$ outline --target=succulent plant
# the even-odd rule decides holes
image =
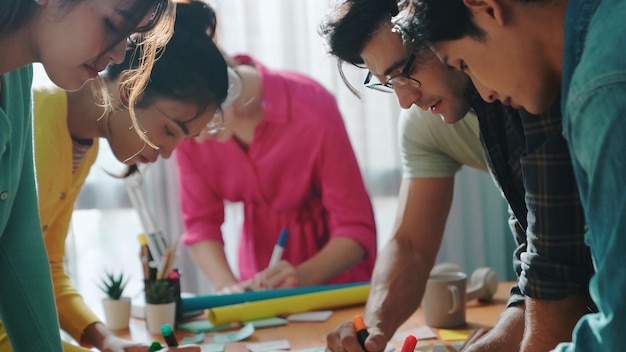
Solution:
[[[159,280],[151,280],[146,288],[146,303],[153,304],[164,304],[173,302],[175,299],[175,292],[174,288],[172,284],[169,280],[165,279]]]
[[[116,277],[114,274],[106,272],[101,284],[99,287],[110,299],[115,300],[119,300],[122,296],[124,290],[129,280],[125,280],[123,272]]]

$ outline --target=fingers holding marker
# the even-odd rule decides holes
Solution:
[[[368,351],[365,347],[365,341],[366,341],[369,334],[367,330],[367,328],[364,322],[362,315],[359,314],[354,316],[352,320],[358,341],[364,351]]]

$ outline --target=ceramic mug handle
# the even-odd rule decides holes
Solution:
[[[459,310],[461,301],[460,293],[457,287],[452,285],[448,285],[448,290],[450,291],[452,298],[452,307],[448,310],[448,314],[453,314],[457,312]]]

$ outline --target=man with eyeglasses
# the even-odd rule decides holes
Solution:
[[[412,42],[392,30],[391,18],[398,13],[396,0],[340,0],[333,5],[320,27],[320,32],[332,54],[340,60],[359,66],[365,64],[369,70],[364,83],[366,87],[395,93],[401,106],[406,109],[415,104],[425,111],[418,113],[415,108],[403,112],[401,123],[403,164],[405,168],[399,196],[398,218],[390,241],[378,256],[364,317],[369,333],[365,346],[368,352],[383,351],[396,330],[419,306],[429,274],[436,259],[452,197],[454,174],[463,164],[481,168],[480,164],[473,164],[470,155],[484,153],[490,171],[509,204],[511,229],[518,244],[512,263],[520,281],[511,289],[511,297],[495,328],[476,332],[465,344],[464,351],[510,351],[519,346],[524,332],[525,298],[522,290],[547,300],[586,294],[585,287],[593,271],[588,249],[583,242],[584,222],[566,143],[560,134],[561,126],[558,108],[541,119],[497,102],[487,104],[477,93],[488,94],[482,87],[473,87],[467,75],[443,65],[432,52],[407,50]],[[361,351],[351,322],[346,321],[327,335],[327,347],[333,351]],[[561,336],[573,327],[569,318],[559,327],[546,333]],[[446,169],[432,160],[446,160],[456,166]],[[478,145],[478,130],[482,147],[478,152],[470,147]],[[534,239],[533,248],[529,252],[527,236]],[[432,114],[440,115],[446,124]]]

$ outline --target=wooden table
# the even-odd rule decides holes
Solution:
[[[343,322],[350,319],[356,314],[363,312],[363,306],[359,306],[351,307],[335,310],[333,315],[327,321],[319,323],[306,322],[306,323],[291,322],[287,325],[279,327],[260,329],[256,330],[252,336],[243,342],[231,343],[226,345],[226,352],[246,352],[246,343],[286,339],[290,342],[291,349],[298,349],[314,347],[322,347],[326,345],[326,334]],[[474,329],[492,327],[505,306],[509,296],[509,292],[512,282],[499,283],[498,290],[492,302],[484,303],[473,301],[468,303],[466,313],[467,329]],[[149,344],[153,341],[164,342],[160,335],[149,335],[143,320],[132,319],[128,330],[117,331],[118,336]],[[420,307],[397,331],[404,331],[426,325],[421,308]],[[194,335],[183,331],[177,331],[176,336],[180,339],[186,336]],[[212,342],[211,333],[207,333],[204,342]],[[392,339],[392,343],[399,349],[400,343]],[[200,315],[197,319],[203,319],[207,315]]]

